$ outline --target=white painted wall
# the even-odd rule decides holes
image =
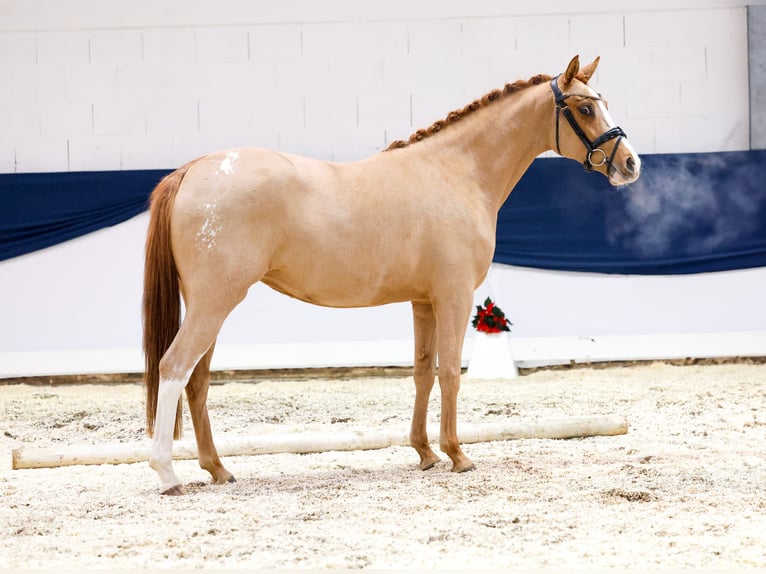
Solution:
[[[0,0],[0,172],[173,168],[204,152],[237,145],[260,145],[342,162],[370,155],[490,89],[539,72],[559,73],[575,52],[588,60],[602,54],[602,65],[594,82],[610,101],[610,109],[640,153],[743,150],[748,146],[747,24],[745,2],[671,0],[641,3],[627,2],[533,2],[391,1],[386,3],[296,0],[279,2],[182,0],[117,2],[98,0]],[[766,283],[766,270],[669,277],[622,277],[495,267],[476,299],[492,294],[514,320],[514,352],[520,361],[581,359],[629,354],[766,354],[766,312],[758,297]],[[140,370],[140,298],[145,215],[121,225],[46,250],[0,263],[0,376],[41,373]],[[221,333],[216,366],[245,368],[324,364],[410,364],[411,324],[408,304],[365,310],[331,310],[307,306],[256,285]],[[296,329],[281,320],[286,314],[301,323]]]

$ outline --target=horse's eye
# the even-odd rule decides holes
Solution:
[[[579,108],[579,112],[583,115],[585,116],[589,116],[593,115],[593,110],[592,106],[588,105],[584,105]]]

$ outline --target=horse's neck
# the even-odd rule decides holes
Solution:
[[[463,118],[436,135],[411,146],[411,151],[423,153],[424,162],[436,157],[442,164],[454,166],[467,180],[466,185],[470,188],[478,187],[495,209],[499,210],[513,188],[537,156],[550,149],[554,117],[553,102],[546,85],[530,87],[516,94],[507,96]]]

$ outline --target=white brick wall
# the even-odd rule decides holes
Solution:
[[[74,137],[68,139],[69,167],[72,171],[87,171],[120,170],[122,166],[122,153],[121,138],[114,136],[91,136],[89,137]]]
[[[46,31],[37,35],[37,47],[36,62],[41,65],[50,64],[60,65],[81,64],[88,64],[90,59],[89,35],[85,32],[52,32]]]
[[[277,26],[261,25],[248,27],[249,49],[250,60],[296,59],[302,57],[302,34],[301,27],[297,25],[281,25]]]
[[[109,63],[122,65],[131,64],[140,64],[143,60],[143,33],[138,30],[104,30],[89,32],[90,46],[90,63],[97,64],[105,64]]]
[[[163,169],[173,165],[180,165],[183,161],[176,161],[173,154],[173,137],[165,135],[155,135],[151,136],[144,135],[140,136],[127,136],[121,138],[121,169],[127,170],[148,169]]]
[[[22,172],[64,172],[70,170],[69,157],[69,140],[64,137],[53,138],[43,137],[17,139],[14,143],[15,155],[15,171]]]
[[[408,31],[406,25],[399,23],[361,22],[361,23],[306,24],[301,27],[302,49],[301,56],[308,58],[341,59],[353,58],[357,59],[366,58],[374,60],[386,57],[407,55],[407,45]]]
[[[168,135],[187,133],[196,133],[199,129],[199,100],[191,96],[185,97],[160,97],[146,100],[146,133],[155,135],[159,134]]]
[[[243,28],[205,28],[195,30],[196,59],[201,62],[244,62],[249,60],[249,37],[247,29]]]
[[[477,5],[453,1],[392,2],[382,6],[336,0],[321,5],[305,0],[256,12],[249,3],[227,2],[224,10],[214,10],[209,3],[192,0],[159,13],[148,0],[133,1],[130,9],[111,4],[108,10],[93,0],[71,0],[64,11],[56,2],[44,2],[46,10],[17,2],[0,23],[0,172],[173,167],[201,153],[232,145],[257,144],[334,160],[355,159],[378,151],[393,139],[403,138],[487,90],[539,72],[559,73],[574,52],[586,59],[602,54],[602,66],[595,82],[640,153],[747,149],[748,139],[746,16],[744,2],[710,1],[699,7],[690,0],[644,3],[640,11],[627,1],[604,3],[586,2],[577,8],[558,0],[550,2],[487,0]]]
[[[0,54],[2,54],[2,63],[7,65],[10,64],[17,64],[29,66],[35,64],[37,59],[36,36],[30,33],[5,33],[0,35]]]
[[[196,54],[195,30],[191,28],[161,28],[143,30],[143,61],[149,63],[158,63],[169,64],[194,62]]]
[[[61,136],[61,137],[90,135],[93,130],[93,105],[86,100],[49,99],[41,101],[38,105],[40,135],[44,137],[51,136]]]

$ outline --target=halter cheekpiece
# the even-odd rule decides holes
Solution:
[[[622,139],[627,137],[625,133],[620,127],[616,126],[608,130],[591,142],[576,120],[570,109],[566,104],[566,98],[580,95],[574,94],[562,93],[557,83],[559,76],[555,76],[550,83],[555,98],[556,120],[556,145],[557,153],[561,154],[559,142],[559,118],[562,113],[573,130],[582,142],[588,151],[583,166],[586,171],[592,171],[594,167],[606,165],[608,174],[614,170],[612,163],[618,148]],[[600,146],[614,138],[618,138],[609,157]],[[601,154],[598,161],[594,161],[594,153]],[[589,96],[592,99],[599,100],[602,98]]]

